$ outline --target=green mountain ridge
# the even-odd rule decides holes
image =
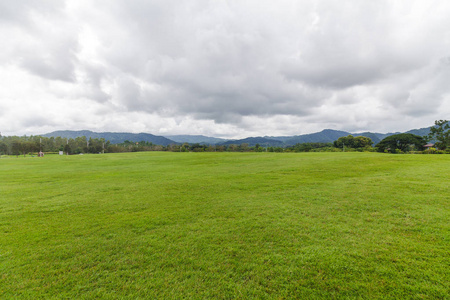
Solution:
[[[243,144],[245,143],[250,145],[248,146],[254,146],[258,144],[263,147],[275,146],[279,147],[286,146],[283,142],[278,140],[270,139],[263,137],[249,137],[244,139],[236,140],[232,140],[219,144],[222,145]]]
[[[227,139],[212,137],[210,137],[202,135],[167,135],[165,137],[179,143],[183,143],[196,144],[194,143],[203,144],[208,144],[206,145],[212,144],[212,145],[221,143],[229,141]]]
[[[386,133],[367,132],[355,133],[330,129],[326,129],[319,132],[293,136],[275,136],[249,137],[242,139],[229,140],[225,139],[200,135],[184,135],[158,136],[147,133],[108,132],[95,132],[87,130],[75,131],[66,130],[56,131],[41,135],[45,137],[53,137],[74,138],[84,136],[88,138],[103,138],[110,141],[113,144],[121,143],[127,140],[134,142],[146,141],[158,145],[166,146],[172,144],[177,144],[186,143],[193,144],[220,145],[241,144],[246,143],[250,146],[254,146],[258,144],[264,147],[272,146],[281,147],[292,146],[299,143],[330,143],[336,140],[340,137],[351,135],[356,136],[363,136],[371,138],[374,144],[376,144],[386,137],[402,132]],[[427,136],[431,127],[426,128],[412,129],[403,133],[410,133],[421,136]]]
[[[178,144],[174,141],[162,136],[158,136],[147,133],[140,133],[114,132],[94,132],[87,130],[75,131],[65,130],[63,131],[56,131],[41,135],[44,137],[52,137],[73,138],[84,136],[88,138],[103,138],[110,141],[113,144],[123,143],[126,140],[134,142],[142,142],[140,141],[150,142],[156,145],[160,145],[165,146],[172,144]]]

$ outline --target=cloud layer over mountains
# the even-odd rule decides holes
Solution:
[[[142,1],[106,0],[100,1],[60,0],[39,2],[18,0],[0,2],[0,32],[3,41],[0,50],[0,131],[4,134],[36,134],[60,129],[145,132],[162,135],[173,134],[200,134],[225,137],[302,134],[327,128],[350,131],[400,131],[432,125],[435,119],[450,118],[450,3],[446,1],[242,1],[170,0]]]

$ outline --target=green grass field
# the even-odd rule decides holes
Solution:
[[[147,298],[170,299],[193,298],[249,298],[286,299],[373,298],[450,299],[450,155],[396,155],[372,153],[185,153],[148,152],[136,153],[72,156],[47,156],[43,158],[0,158],[0,298],[86,298]]]

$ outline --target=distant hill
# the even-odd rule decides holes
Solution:
[[[200,135],[172,135],[168,136],[164,136],[167,138],[176,142],[181,143],[185,143],[196,144],[194,143],[212,145],[222,143],[228,141],[228,140],[220,138],[211,137]]]
[[[287,146],[294,145],[298,143],[312,143],[316,142],[327,143],[332,142],[336,140],[340,137],[346,136],[352,133],[349,133],[344,131],[340,131],[328,129],[316,133],[294,136],[284,141]]]
[[[285,146],[283,142],[281,141],[276,140],[262,137],[250,137],[248,138],[236,140],[230,140],[223,143],[218,144],[221,145],[230,145],[234,144],[239,145],[245,143],[249,144],[249,146],[254,146],[258,144],[263,147],[274,146],[281,146],[279,147]]]
[[[123,142],[127,140],[134,142],[146,141],[158,145],[166,146],[172,144],[188,143],[191,144],[221,145],[240,144],[246,143],[250,146],[254,146],[258,144],[264,147],[272,146],[281,147],[291,146],[300,143],[330,143],[341,137],[350,135],[357,136],[363,136],[371,138],[374,144],[376,144],[386,137],[399,133],[401,132],[389,133],[374,133],[370,132],[354,133],[329,129],[326,129],[316,133],[292,136],[276,136],[250,137],[242,139],[230,140],[200,135],[184,135],[158,136],[147,133],[140,133],[136,134],[123,132],[124,133],[105,132],[99,133],[86,130],[78,131],[56,131],[42,135],[46,137],[53,137],[74,138],[83,136],[95,138],[103,138],[114,144]],[[430,126],[429,128],[414,129],[404,132],[422,136],[427,136],[430,130]]]
[[[329,129],[324,130],[316,133],[293,136],[272,136],[256,137],[230,141],[223,143],[223,145],[236,144],[247,143],[251,146],[253,146],[257,143],[263,146],[291,146],[300,143],[331,143],[341,137],[350,135],[359,136],[365,136],[371,138],[374,143],[378,143],[381,139],[377,137],[377,134],[372,133],[368,132],[362,133],[357,133],[353,134],[349,132]]]
[[[362,133],[355,133],[352,135],[357,136],[363,136],[371,138],[375,145],[376,144],[380,142],[380,141],[389,136],[402,133],[403,132],[385,133],[378,133],[364,132]],[[431,126],[427,128],[415,129],[414,129],[404,132],[405,133],[409,133],[420,136],[426,136],[429,134]]]
[[[320,132],[294,136],[272,136],[256,137],[230,141],[223,143],[224,145],[245,143],[249,143],[250,146],[253,146],[257,143],[263,146],[291,146],[300,143],[331,143],[341,137],[350,135],[357,136],[364,136],[372,139],[373,144],[377,144],[383,139],[388,136],[400,133],[401,132],[389,133],[374,133],[370,132],[354,133],[343,131],[329,129],[325,129]],[[421,129],[416,129],[405,132],[423,136],[429,134],[429,128],[423,128]]]
[[[420,136],[427,136],[430,132],[430,128],[432,127],[430,127],[426,128],[416,129],[410,130],[404,133],[409,133],[414,134]]]
[[[74,138],[85,136],[88,138],[103,138],[110,141],[113,144],[121,143],[127,140],[134,142],[138,142],[143,141],[150,142],[156,145],[161,145],[166,146],[172,144],[178,144],[174,141],[166,138],[162,136],[156,136],[151,134],[145,133],[137,133],[139,134],[131,133],[123,133],[107,132],[103,132],[99,133],[86,130],[78,131],[56,131],[49,133],[41,135],[47,137],[56,137],[71,138],[76,139]]]

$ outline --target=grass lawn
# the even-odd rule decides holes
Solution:
[[[147,152],[136,153],[72,156],[47,156],[43,158],[4,157],[0,159],[0,298],[147,298],[170,299],[193,298],[265,298],[269,299],[364,298],[450,299],[450,155],[396,155],[373,153],[183,153]]]

